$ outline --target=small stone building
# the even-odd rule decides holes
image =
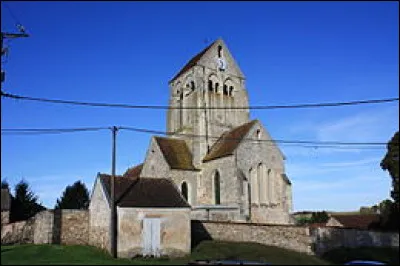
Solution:
[[[379,223],[380,219],[379,215],[377,214],[351,214],[347,215],[330,215],[330,217],[326,224],[326,226],[331,227],[340,227],[357,229],[366,230],[374,228]]]
[[[11,200],[11,196],[8,188],[2,188],[1,191],[1,225],[10,223],[9,222],[10,216]]]
[[[163,178],[156,179],[143,177],[139,179],[136,174],[140,172],[141,164],[137,167],[130,170],[123,176],[116,176],[115,181],[115,191],[117,210],[117,253],[118,257],[130,258],[138,255],[151,256],[180,256],[190,253],[191,245],[190,207],[179,191],[171,180]],[[109,234],[110,222],[110,175],[98,174],[94,186],[89,207],[89,214],[90,218],[89,225],[90,230],[89,237],[89,244],[105,249],[110,250]]]

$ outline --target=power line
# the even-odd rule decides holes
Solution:
[[[293,105],[275,105],[253,106],[231,107],[189,107],[191,106],[183,107],[179,107],[160,105],[137,105],[123,104],[111,103],[87,102],[68,100],[52,99],[35,97],[18,95],[2,92],[1,93],[2,97],[15,99],[22,100],[45,102],[63,104],[77,105],[97,107],[129,108],[132,109],[232,109],[230,110],[239,109],[262,109],[266,110],[273,109],[283,109],[306,108],[333,107],[354,105],[367,104],[375,104],[392,102],[400,100],[398,98],[387,98],[381,99],[361,100],[344,102],[324,103],[297,104]]]
[[[261,142],[267,143],[272,146],[278,143],[292,147],[299,147],[316,149],[323,148],[346,149],[381,149],[386,148],[386,143],[382,142],[351,142],[329,141],[318,141],[296,140],[282,140],[278,139],[274,140],[261,140],[249,138],[229,138],[223,137],[224,141],[248,141],[256,143]],[[57,134],[78,132],[91,131],[97,131],[106,129],[110,130],[114,127],[87,127],[83,128],[39,128],[1,129],[3,135],[42,135]],[[170,136],[172,132],[168,132],[156,130],[121,126],[117,130],[125,130],[144,133],[158,134]],[[193,138],[205,138],[205,135],[174,133],[177,136]],[[208,138],[219,139],[224,136],[208,136]]]
[[[227,138],[223,136],[207,136],[208,138],[212,138],[217,139],[222,138],[226,141],[243,141],[263,142],[267,142],[287,144],[299,144],[322,145],[339,145],[356,146],[358,145],[363,146],[367,145],[368,146],[375,146],[386,145],[386,142],[351,142],[329,141],[319,141],[297,140],[286,140],[274,139],[268,140],[249,138]],[[128,130],[137,132],[157,134],[168,135],[168,136],[172,135],[185,137],[198,138],[205,138],[207,135],[186,134],[182,133],[174,133],[163,131],[154,130],[148,129],[121,126],[120,129],[123,130]],[[314,147],[313,145],[309,147]]]
[[[244,141],[267,142],[271,142],[289,144],[331,145],[346,145],[351,146],[364,145],[373,146],[386,145],[386,142],[353,142],[331,141],[320,141],[298,140],[289,140],[275,139],[267,140],[252,138],[228,138],[223,136],[208,136],[207,137],[217,139],[222,138],[226,141],[239,141],[246,140]],[[97,131],[107,129],[112,129],[112,127],[79,127],[75,128],[16,128],[18,129],[9,128],[1,129],[2,133],[26,133],[28,134],[33,133],[57,133],[72,132],[93,131]],[[203,135],[194,134],[178,133],[170,132],[158,130],[123,126],[116,127],[120,130],[125,130],[138,132],[145,133],[158,134],[171,136],[172,135],[186,137],[196,137],[201,138],[207,136]]]
[[[92,128],[68,128],[40,129],[1,129],[2,136],[3,135],[37,135],[56,134],[69,133],[78,132],[93,131],[97,131],[106,129],[110,129],[112,127],[94,127]]]

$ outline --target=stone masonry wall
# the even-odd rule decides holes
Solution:
[[[65,210],[57,211],[47,210],[39,213],[27,220],[13,223],[2,226],[1,231],[1,244],[21,244],[25,243],[46,244],[64,244],[68,245],[77,244],[84,245],[88,244],[89,236],[89,215],[87,210]]]
[[[332,249],[340,247],[349,247],[351,248],[364,246],[377,247],[399,247],[399,233],[389,232],[382,232],[363,230],[340,228],[325,227],[323,228],[319,228],[309,229],[313,240],[315,253],[319,255]]]
[[[89,240],[89,215],[88,211],[84,210],[62,210],[61,218],[60,243],[68,245],[84,245],[88,244]]]
[[[255,224],[235,222],[224,222],[202,221],[192,221],[192,240],[194,245],[202,240],[212,239],[216,240],[242,242],[254,242],[262,244],[276,246],[293,250],[304,253],[313,254],[312,248],[312,239],[310,236],[308,227],[298,226],[281,225],[259,224]]]
[[[34,218],[31,218],[31,219],[24,221],[17,222],[8,224],[1,227],[1,243],[2,245],[21,244],[33,243],[34,227]]]
[[[10,223],[9,222],[9,211],[1,211],[1,225],[6,224]]]

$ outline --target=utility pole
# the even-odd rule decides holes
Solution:
[[[111,182],[110,180],[111,186],[110,185],[111,193],[111,208],[110,233],[111,255],[115,258],[117,258],[117,231],[116,222],[117,222],[115,194],[115,176],[116,154],[116,136],[118,129],[115,125],[111,128],[112,132],[112,169]]]
[[[1,32],[1,57],[7,53],[8,51],[8,49],[7,48],[3,48],[3,43],[4,39],[12,39],[16,38],[29,37],[29,36],[25,31],[25,30],[22,25],[18,24],[17,26],[20,32],[21,33],[13,33]],[[2,83],[5,79],[5,73],[2,68],[1,71],[1,81]]]

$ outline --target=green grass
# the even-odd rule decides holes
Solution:
[[[165,258],[155,259],[136,258],[131,260],[129,259],[114,259],[107,253],[94,247],[84,246],[37,245],[25,245],[1,246],[1,264],[8,265],[12,264],[17,265],[27,264],[32,265],[134,265],[187,264],[188,261],[199,260],[235,259],[257,261],[263,261],[275,265],[327,265],[330,263],[335,263],[339,264],[354,259],[366,259],[383,261],[392,264],[399,264],[399,260],[398,249],[378,248],[340,249],[328,252],[321,258],[316,257],[281,248],[263,245],[255,243],[240,243],[213,241],[203,241],[194,249],[190,255],[182,258],[172,259]]]
[[[71,265],[85,264],[88,265],[99,264],[104,265],[108,264],[117,265],[137,264],[142,265],[165,264],[188,264],[186,263],[193,260],[220,259],[235,259],[259,261],[263,261],[275,264],[317,265],[327,264],[328,263],[316,257],[281,248],[266,246],[254,243],[240,243],[209,241],[204,241],[195,248],[190,255],[182,258],[172,259],[165,258],[155,259],[136,258],[131,260],[127,259],[114,259],[107,253],[96,248],[87,246],[71,246],[49,245],[27,245],[1,246],[1,265],[5,264],[56,265],[66,264]]]
[[[391,265],[399,265],[399,249],[391,248],[379,248],[363,247],[361,248],[341,248],[330,251],[322,255],[322,258],[336,264],[342,264],[349,261],[354,260],[361,260],[359,259],[368,260],[372,260],[384,262]]]

